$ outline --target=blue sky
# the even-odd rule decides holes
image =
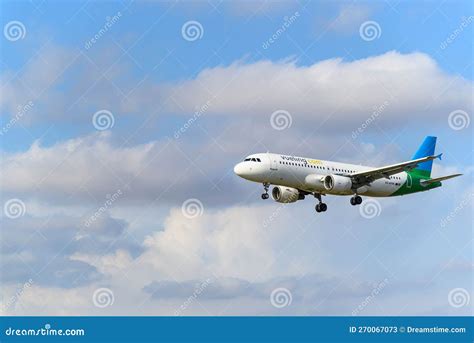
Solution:
[[[438,2],[285,1],[209,2],[74,1],[62,4],[53,1],[1,3],[1,122],[3,204],[17,198],[25,211],[19,219],[4,214],[2,253],[3,305],[31,278],[34,285],[2,310],[11,314],[174,314],[203,280],[212,279],[201,297],[185,307],[184,314],[287,314],[350,315],[387,278],[382,294],[363,306],[363,314],[467,314],[469,306],[454,307],[447,301],[450,290],[461,288],[472,294],[472,187],[473,5],[470,1]],[[443,189],[401,198],[379,200],[379,216],[367,220],[343,198],[328,198],[329,212],[316,217],[312,200],[284,206],[259,200],[260,185],[247,183],[232,174],[233,165],[250,153],[268,151],[378,166],[411,158],[426,134],[438,136],[438,152],[443,152],[444,160],[435,162],[434,175],[462,172],[466,176],[444,184]],[[292,305],[280,310],[268,301],[273,289],[288,288],[293,298]],[[115,295],[115,304],[104,309],[90,301],[95,290],[106,287]],[[271,114],[281,109],[290,114],[291,126],[281,130],[272,129]],[[203,213],[195,218],[184,217],[180,207],[189,199],[197,199]],[[97,112],[114,121],[101,131],[93,120]],[[198,37],[186,36],[184,29],[191,22],[197,22]],[[69,305],[55,305],[54,293],[70,298]],[[15,20],[21,38],[7,30]],[[105,206],[91,226],[83,224]]]
[[[420,52],[428,54],[443,71],[472,80],[472,61],[468,57],[471,53],[472,26],[468,25],[446,49],[441,49],[441,45],[459,26],[472,8],[468,2],[441,3],[428,6],[421,3],[378,3],[370,2],[352,3],[284,2],[273,6],[256,3],[248,3],[243,6],[204,2],[191,5],[169,2],[150,4],[141,4],[122,2],[61,4],[45,2],[40,5],[26,2],[7,2],[3,4],[4,20],[16,19],[28,23],[27,36],[18,44],[3,45],[2,54],[2,70],[14,73],[20,71],[46,43],[61,47],[74,55],[81,51],[99,67],[97,72],[116,71],[120,74],[113,81],[125,94],[144,78],[157,82],[174,82],[195,77],[202,69],[228,65],[239,60],[250,62],[265,59],[276,61],[292,58],[301,66],[311,65],[318,61],[335,58],[351,61],[395,50],[404,53]],[[358,38],[357,19],[342,19],[333,23],[343,8],[360,8],[360,15],[383,24],[381,28],[383,38],[368,42]],[[175,39],[181,30],[182,21],[198,20],[204,27],[204,37],[193,44],[183,39]],[[31,138],[20,129],[16,131],[18,139],[10,139],[4,142],[5,149],[24,149],[47,128],[49,123],[30,128],[36,133]],[[290,16],[296,12],[300,14],[298,19],[282,37],[268,49],[263,49],[262,45],[284,22],[284,16]],[[87,51],[84,46],[105,24],[107,18],[119,12],[123,13],[119,23],[100,38],[100,42]],[[43,137],[44,142],[53,143],[65,137],[73,136],[85,128],[62,123],[61,128]],[[175,118],[163,118],[164,130],[156,130],[143,138],[149,140],[168,133],[167,130],[180,125]],[[58,90],[67,90],[67,85],[73,84],[74,75],[68,75],[67,71],[57,86]],[[135,124],[130,120],[117,121],[117,126],[123,124],[123,130]],[[66,114],[78,116],[72,108]],[[4,111],[2,119],[8,118],[8,112]]]

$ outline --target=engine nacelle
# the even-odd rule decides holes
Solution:
[[[324,177],[324,188],[328,191],[335,193],[339,193],[343,194],[346,193],[350,193],[352,186],[352,182],[350,178],[348,177],[336,175],[328,175]]]
[[[275,201],[282,203],[290,203],[298,201],[296,200],[304,199],[304,195],[300,193],[297,189],[289,187],[281,186],[275,186],[272,190],[272,196]]]
[[[318,192],[322,192],[326,190],[324,186],[324,183],[325,175],[311,174],[306,176],[305,180],[305,184],[310,190]]]

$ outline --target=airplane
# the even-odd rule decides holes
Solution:
[[[316,213],[327,211],[327,206],[322,200],[322,196],[329,195],[336,195],[351,196],[350,201],[351,205],[356,206],[362,203],[362,196],[375,197],[383,197],[400,196],[429,190],[440,187],[443,181],[462,175],[458,174],[449,175],[435,178],[431,178],[432,160],[441,159],[442,154],[434,155],[437,137],[427,136],[411,160],[399,163],[376,168],[372,167],[279,154],[269,153],[260,153],[249,155],[241,162],[235,165],[234,173],[247,180],[264,184],[264,192],[261,196],[262,199],[269,199],[268,192],[270,185],[274,185],[271,193],[274,200],[280,203],[291,203],[304,199],[308,195],[313,195],[318,201],[315,207]]]

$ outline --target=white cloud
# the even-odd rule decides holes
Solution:
[[[234,207],[222,211],[205,213],[202,217],[191,219],[185,218],[179,210],[173,210],[165,221],[165,231],[159,232],[145,240],[144,244],[147,250],[139,259],[150,264],[161,274],[172,275],[173,279],[180,280],[195,279],[207,273],[225,277],[233,277],[253,281],[284,275],[297,275],[303,271],[293,264],[292,260],[278,260],[278,254],[286,245],[297,237],[300,230],[288,231],[281,221],[286,222],[289,214],[286,210],[281,211],[279,220],[274,223],[268,233],[263,226],[263,220],[271,215],[275,208],[273,204],[268,207],[244,208]],[[307,258],[317,262],[317,254]],[[306,260],[305,266],[310,266],[310,262]]]
[[[265,128],[257,128],[249,120],[226,127],[225,137],[215,141],[217,135],[198,140],[192,136],[189,140],[185,134],[180,140],[164,139],[142,144],[122,145],[117,141],[118,136],[109,132],[95,133],[90,135],[66,140],[47,147],[37,140],[25,152],[5,153],[1,162],[3,190],[6,196],[16,197],[28,202],[29,214],[71,213],[70,205],[79,205],[71,210],[81,214],[91,210],[90,215],[106,202],[108,197],[121,191],[112,207],[117,207],[123,204],[142,206],[155,202],[159,204],[180,203],[191,197],[197,197],[207,205],[219,205],[241,202],[245,197],[244,188],[257,190],[260,186],[245,182],[233,174],[233,166],[249,153],[269,151],[291,153],[311,156],[315,155],[313,147],[318,146],[317,157],[323,158],[337,152],[343,156],[353,156],[359,145],[346,144],[346,140],[322,135],[307,137],[304,145],[298,131],[282,134],[272,129],[269,121]],[[243,142],[242,135],[250,137]],[[47,204],[54,203],[56,207],[52,207]],[[200,131],[196,126],[191,130]]]
[[[117,197],[116,203],[160,199],[160,202],[175,201],[184,201],[183,191],[199,193],[214,186],[213,179],[222,179],[223,161],[215,160],[211,163],[202,164],[197,161],[192,164],[190,159],[200,157],[203,146],[186,148],[185,144],[179,148],[175,142],[167,140],[158,141],[132,146],[120,146],[113,142],[110,133],[97,133],[91,135],[61,142],[51,146],[42,146],[38,140],[25,152],[6,154],[1,162],[4,192],[13,193],[18,197],[28,197],[62,203],[66,200],[71,203],[88,201],[96,206],[105,202],[107,197],[120,191],[121,195]],[[195,180],[202,180],[198,184]],[[213,194],[218,196],[219,192]]]
[[[67,289],[43,285],[36,276],[32,285],[8,309],[7,314],[92,315],[173,315],[193,294],[195,287],[206,280],[210,280],[201,293],[182,311],[182,315],[254,315],[258,314],[277,315],[350,315],[371,293],[377,284],[388,278],[387,286],[359,314],[415,314],[426,313],[451,314],[442,291],[450,285],[450,280],[440,278],[438,282],[426,283],[426,275],[417,275],[419,269],[430,270],[423,265],[435,266],[445,258],[433,256],[429,259],[414,259],[412,253],[420,254],[420,244],[409,244],[403,240],[407,233],[405,228],[396,226],[396,220],[407,223],[384,203],[384,218],[358,222],[358,210],[350,212],[352,208],[345,202],[339,204],[332,202],[330,211],[346,214],[338,219],[341,225],[334,225],[333,217],[317,217],[301,203],[286,205],[278,213],[269,226],[263,227],[263,221],[274,213],[279,205],[270,203],[263,206],[235,207],[219,210],[205,209],[203,216],[193,219],[186,219],[179,209],[172,209],[164,222],[163,231],[153,232],[142,244],[143,252],[137,257],[133,257],[125,250],[113,246],[107,250],[69,252],[71,260],[80,261],[96,269],[103,276],[86,284]],[[101,310],[93,305],[92,294],[98,287],[107,287],[113,291],[115,299],[114,305]],[[270,293],[280,286],[290,290],[293,298],[292,305],[281,310],[271,306]],[[414,234],[411,227],[407,228],[410,239],[429,236],[433,229],[423,215],[424,209],[413,210],[424,218],[425,228]],[[8,300],[20,286],[5,282],[4,301]],[[457,251],[446,246],[443,238],[439,243],[431,238],[426,249],[443,246],[450,254]],[[463,270],[456,274],[462,285],[470,278]],[[427,297],[431,296],[431,301],[420,300],[420,291]],[[387,218],[393,218],[394,227],[387,227]],[[415,275],[404,269],[408,261]],[[377,249],[388,235],[391,239]],[[405,308],[406,301],[417,305]],[[401,259],[399,252],[402,246],[405,254]],[[410,209],[414,203],[403,203]],[[397,228],[397,236],[389,233]]]
[[[365,121],[375,109],[388,101],[389,104],[380,116],[389,124],[405,124],[407,120],[415,122],[445,120],[446,114],[456,108],[469,108],[473,89],[472,83],[457,76],[444,73],[432,58],[422,53],[403,54],[393,51],[381,55],[347,62],[339,58],[321,61],[309,66],[300,66],[294,61],[261,61],[252,63],[236,62],[228,66],[220,66],[203,70],[195,79],[173,84],[156,86],[145,85],[131,96],[124,109],[128,111],[136,111],[138,106],[150,106],[151,98],[155,104],[157,98],[162,99],[170,111],[188,115],[194,112],[196,108],[210,101],[210,105],[205,115],[250,117],[267,119],[276,109],[285,109],[293,115],[293,125],[303,127],[309,123],[321,123],[326,121],[329,128],[355,127]]]
[[[230,119],[225,129],[213,127],[202,141],[193,136],[200,127],[194,125],[179,142],[163,140],[120,146],[110,134],[98,133],[46,146],[37,141],[25,152],[5,153],[1,163],[3,192],[27,201],[27,216],[15,222],[9,221],[6,238],[2,240],[2,266],[10,272],[2,274],[10,293],[15,289],[11,283],[26,281],[32,272],[25,263],[38,270],[55,257],[43,277],[33,278],[35,284],[10,311],[15,314],[171,314],[185,299],[193,281],[216,275],[222,283],[216,282],[213,295],[202,299],[213,314],[221,313],[223,303],[215,299],[218,295],[232,300],[229,314],[278,314],[264,295],[282,283],[294,290],[294,307],[288,308],[286,314],[346,314],[370,292],[366,281],[352,285],[354,280],[381,280],[387,271],[372,258],[352,275],[355,266],[389,234],[386,223],[400,224],[401,241],[394,237],[373,254],[394,272],[401,271],[400,279],[416,277],[409,271],[424,270],[438,263],[430,251],[443,251],[447,260],[454,251],[442,240],[421,248],[417,241],[424,241],[441,218],[449,213],[444,202],[446,195],[456,194],[463,185],[462,179],[454,180],[445,189],[402,199],[382,199],[383,216],[367,223],[345,199],[327,197],[330,209],[326,216],[315,217],[312,200],[290,205],[279,212],[279,204],[247,205],[258,198],[259,187],[240,180],[232,174],[232,165],[246,153],[270,150],[323,157],[339,151],[345,139],[326,132],[311,138],[301,147],[301,133],[328,119],[326,130],[358,127],[374,110],[389,98],[390,104],[380,117],[390,129],[408,121],[429,121],[430,125],[440,118],[444,121],[453,108],[468,108],[473,83],[443,72],[429,56],[421,53],[404,54],[391,53],[350,62],[333,59],[302,67],[293,61],[237,63],[203,70],[195,79],[163,85],[144,82],[132,95],[124,110],[139,113],[151,113],[159,102],[165,105],[163,112],[171,111],[184,118],[211,99],[211,106],[198,125],[213,122],[217,118]],[[22,74],[36,93],[51,88],[65,63],[72,57],[54,59],[56,66],[42,71],[39,63]],[[182,217],[179,207],[171,210],[164,221],[154,212],[159,205],[179,204],[189,197],[199,197],[205,204],[204,216],[191,220]],[[111,210],[115,215],[103,214],[88,232],[77,233],[85,218],[120,188],[124,193]],[[72,103],[59,93],[47,93],[41,98],[48,111],[34,107],[43,118],[57,117],[66,118],[62,109]],[[103,311],[94,308],[91,299],[94,288],[110,285],[116,295],[116,306]],[[293,128],[280,134],[271,129],[268,120],[275,109],[287,109],[293,116]],[[2,99],[3,108],[14,109],[25,86],[15,82]],[[185,288],[181,293],[151,296],[145,288],[162,284]],[[104,97],[100,88],[87,95],[87,105],[114,103],[112,94]],[[51,216],[51,223],[45,226],[47,240],[35,239],[34,231],[46,218],[35,221],[40,215]],[[463,243],[471,231],[443,231],[455,245]],[[393,301],[389,292],[379,300],[390,305],[391,313],[398,314],[400,302]],[[149,236],[140,243],[127,235],[129,227]],[[424,300],[411,311],[429,312],[436,305]],[[354,145],[370,157],[379,150],[368,144]],[[208,314],[198,303],[185,314]],[[411,263],[408,272],[399,260],[401,250]],[[276,210],[279,214],[265,230],[262,225]],[[357,152],[342,149],[342,156],[357,156]],[[430,200],[432,208],[419,208],[419,203]],[[414,302],[424,289],[412,289]],[[375,304],[369,313],[386,313]],[[229,202],[247,204],[222,209]],[[323,297],[330,297],[321,307],[315,307]],[[223,133],[218,147],[212,143]],[[89,126],[91,114],[85,110],[87,121]],[[157,199],[158,206],[145,207]],[[74,242],[70,248],[61,251],[70,241]],[[24,245],[31,236],[34,244]],[[121,239],[108,248],[118,235]],[[90,86],[89,78],[82,86]]]
[[[64,82],[64,77],[70,67],[74,65],[79,53],[76,51],[59,46],[52,43],[47,43],[17,72],[9,71],[2,73],[1,78],[2,86],[0,94],[0,110],[14,113],[18,112],[18,106],[22,107],[31,101],[34,105],[22,119],[22,122],[29,123],[33,121],[33,118],[48,118],[55,117],[57,120],[63,114],[69,105],[68,101],[75,101],[77,98],[69,99],[56,87],[60,84]],[[47,107],[43,107],[46,103]]]
[[[189,118],[199,108],[210,102],[209,108],[204,112],[203,117],[212,115],[231,120],[238,116],[240,123],[246,119],[268,121],[270,116],[275,110],[282,109],[289,111],[293,118],[293,129],[303,130],[323,122],[325,130],[355,129],[363,123],[384,103],[389,102],[378,118],[380,127],[390,129],[403,125],[408,121],[436,123],[455,109],[468,109],[473,91],[472,82],[455,75],[446,74],[429,55],[418,52],[403,54],[393,50],[381,55],[350,61],[337,58],[320,61],[304,66],[293,60],[247,62],[240,60],[226,66],[216,66],[202,70],[195,78],[158,83],[149,80],[129,82],[133,78],[127,65],[117,65],[121,72],[101,78],[100,70],[85,57],[52,45],[35,57],[14,79],[12,74],[4,73],[1,106],[4,111],[17,112],[17,105],[24,105],[32,99],[34,106],[21,120],[21,124],[52,119],[63,124],[68,121],[87,123],[92,129],[91,120],[94,110],[105,108],[113,112],[118,124],[125,113],[150,116],[178,114]],[[68,86],[68,77],[78,74],[78,83],[69,93],[60,89]],[[116,88],[132,91],[125,99]],[[53,66],[44,60],[54,61]]]
[[[329,29],[339,32],[348,33],[358,33],[359,26],[368,19],[372,12],[371,8],[365,5],[343,4],[340,8],[337,17],[333,21],[329,23]]]

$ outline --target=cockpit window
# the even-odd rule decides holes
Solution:
[[[257,162],[261,162],[260,158],[246,158],[245,157],[244,162],[248,161]]]

